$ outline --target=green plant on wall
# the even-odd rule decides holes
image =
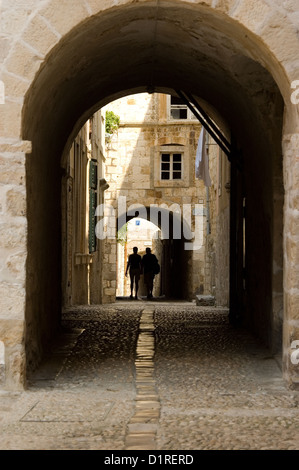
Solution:
[[[127,240],[127,224],[125,224],[118,230],[117,235],[117,242],[124,246],[126,244]]]
[[[117,115],[112,111],[106,111],[105,120],[105,132],[111,136],[112,134],[118,130],[120,122],[120,117]]]

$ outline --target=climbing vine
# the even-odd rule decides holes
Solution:
[[[127,230],[128,232],[127,224],[125,224],[118,230],[117,235],[117,242],[124,246],[126,244],[127,240]]]
[[[117,115],[112,111],[106,111],[105,120],[105,130],[106,134],[112,135],[118,130],[120,122],[120,117]]]

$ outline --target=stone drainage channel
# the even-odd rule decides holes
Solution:
[[[135,365],[136,377],[136,398],[135,411],[128,425],[128,431],[126,436],[125,447],[126,450],[155,450],[156,446],[156,437],[160,413],[160,403],[156,388],[156,384],[154,376],[154,356],[155,352],[154,323],[154,308],[145,308],[142,312],[139,327],[139,335],[137,341]]]

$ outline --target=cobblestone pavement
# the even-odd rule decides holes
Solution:
[[[28,390],[19,393],[0,392],[0,450],[124,450],[141,449],[164,450],[240,449],[299,449],[299,393],[286,388],[282,379],[279,362],[273,357],[246,332],[228,325],[227,310],[207,307],[199,307],[192,303],[170,303],[138,301],[119,301],[112,305],[87,306],[70,309],[63,313],[62,333],[47,360],[30,379]]]

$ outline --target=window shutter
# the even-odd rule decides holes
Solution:
[[[89,170],[89,252],[92,253],[96,251],[96,237],[95,233],[96,219],[95,214],[97,202],[97,191],[96,193],[97,185],[97,163],[95,160],[91,160]]]
[[[91,160],[90,162],[89,173],[89,187],[95,190],[97,189],[97,163],[95,160]]]

